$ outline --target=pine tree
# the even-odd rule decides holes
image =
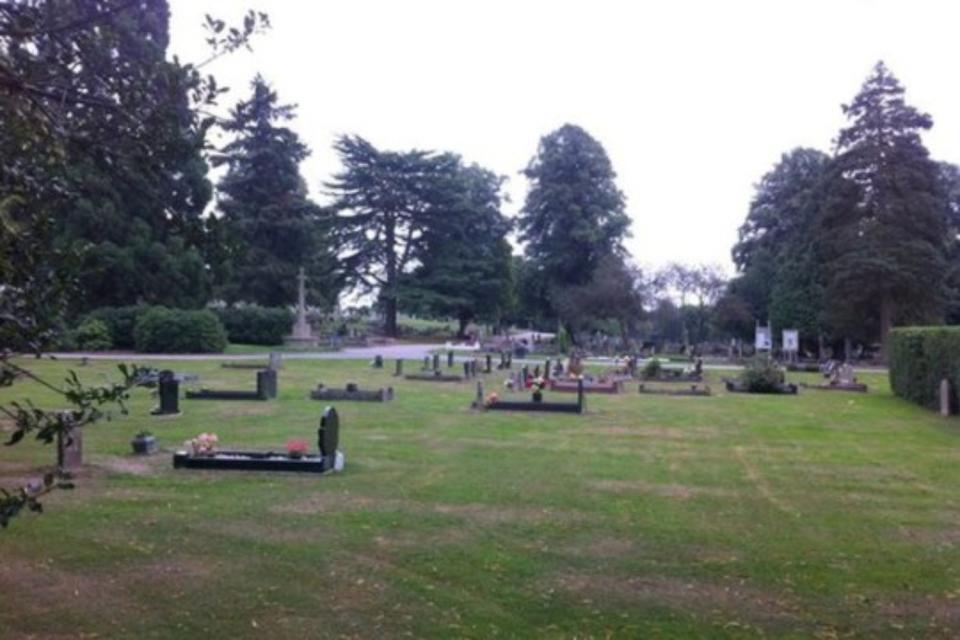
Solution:
[[[443,217],[424,230],[421,263],[404,281],[402,288],[402,306],[415,312],[436,317],[457,318],[459,325],[458,335],[464,338],[466,325],[473,320],[483,320],[498,324],[511,306],[514,294],[511,247],[506,237],[511,227],[510,222],[500,211],[502,178],[474,164],[468,167],[460,167],[447,183],[449,205]]]
[[[302,266],[308,274],[308,298],[315,304],[329,305],[335,301],[336,291],[331,275],[333,257],[325,236],[328,231],[322,211],[308,197],[306,186],[298,166],[310,153],[294,131],[281,124],[295,117],[295,105],[279,105],[276,92],[258,75],[252,83],[252,97],[238,103],[224,128],[235,136],[214,158],[215,165],[226,165],[227,173],[218,185],[220,219],[210,221],[209,229],[218,242],[211,245],[210,259],[218,276],[218,294],[228,302],[245,301],[267,306],[280,306],[295,303],[297,296],[297,273]]]
[[[622,241],[628,234],[630,220],[626,213],[624,196],[615,184],[616,175],[604,148],[582,128],[568,124],[541,139],[537,153],[523,173],[530,180],[530,189],[518,220],[521,241],[526,243],[526,256],[534,265],[548,290],[589,283],[600,260],[611,255],[623,257]]]
[[[873,337],[878,337],[886,354],[887,335],[894,322],[936,319],[943,308],[947,213],[938,169],[921,141],[920,132],[932,128],[932,118],[905,103],[903,87],[880,61],[851,104],[842,107],[851,124],[839,133],[834,169],[843,180],[832,180],[822,211],[818,232],[824,253],[828,306],[836,326],[853,326],[858,318],[876,321]]]

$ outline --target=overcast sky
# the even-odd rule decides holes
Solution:
[[[732,272],[729,254],[757,181],[785,151],[800,145],[832,151],[832,140],[844,122],[840,105],[851,100],[877,60],[882,58],[907,89],[907,101],[932,115],[936,124],[925,140],[935,158],[960,163],[960,2],[852,0],[658,2],[490,0],[476,1],[364,0],[308,2],[301,0],[172,0],[172,52],[194,63],[208,56],[201,26],[204,13],[236,21],[248,7],[269,12],[274,29],[254,40],[254,53],[240,52],[218,60],[206,69],[233,90],[224,101],[226,107],[247,96],[249,81],[258,71],[273,85],[283,101],[300,105],[293,127],[314,152],[301,169],[314,195],[322,202],[322,183],[340,167],[331,142],[342,133],[355,133],[386,149],[420,148],[452,151],[508,177],[511,215],[521,206],[527,184],[518,173],[532,157],[540,137],[567,122],[581,125],[604,145],[612,161],[634,225],[627,245],[638,264],[653,268],[670,261],[719,263]]]

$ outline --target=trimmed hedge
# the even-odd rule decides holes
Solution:
[[[92,320],[97,320],[103,322],[109,330],[114,347],[120,349],[131,349],[135,348],[134,328],[138,317],[152,308],[146,305],[138,305],[134,306],[114,307],[103,307],[93,310],[84,317],[83,323]]]
[[[946,378],[951,382],[951,406],[955,409],[957,405],[956,389],[960,383],[960,326],[935,326],[931,327],[912,327],[898,328],[891,331],[889,341],[889,372],[891,388],[895,394],[907,400],[935,410],[939,408],[939,387],[941,379]]]
[[[227,344],[226,331],[217,316],[209,310],[184,310],[155,307],[138,316],[134,328],[136,351],[152,353],[197,353],[222,352]]]
[[[218,308],[215,312],[225,327],[230,342],[244,344],[269,345],[278,345],[283,344],[284,337],[290,335],[294,321],[294,314],[288,308],[270,308],[251,305],[250,306]]]

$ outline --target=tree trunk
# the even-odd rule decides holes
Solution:
[[[384,307],[384,332],[387,337],[397,337],[398,333],[397,326],[397,291],[398,287],[397,276],[396,233],[395,222],[391,217],[385,225],[386,273],[386,283],[381,295]]]
[[[458,339],[465,339],[466,335],[465,331],[470,319],[468,316],[458,316],[458,322],[459,326],[457,335]]]
[[[887,294],[881,299],[880,320],[880,340],[881,346],[880,359],[883,363],[888,361],[889,333],[893,323],[894,303]]]

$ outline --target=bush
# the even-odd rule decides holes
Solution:
[[[747,391],[754,393],[777,393],[784,382],[784,372],[776,362],[766,357],[758,357],[748,362],[745,369],[741,375],[741,381]]]
[[[891,388],[895,394],[907,400],[932,409],[939,408],[939,384],[944,377],[951,382],[951,405],[955,410],[957,403],[956,390],[960,384],[960,327],[908,327],[895,329],[890,333],[889,348],[889,372]]]
[[[135,346],[137,351],[152,353],[191,353],[222,352],[227,344],[226,331],[217,316],[209,310],[183,310],[155,307],[138,316],[134,330]]]
[[[72,330],[70,338],[67,339],[75,349],[86,351],[99,351],[111,349],[114,346],[109,328],[103,321],[96,319],[86,319],[79,326]]]
[[[226,329],[229,340],[234,343],[266,345],[278,345],[283,344],[283,338],[291,333],[294,320],[293,312],[285,308],[268,308],[252,305],[251,306],[229,307],[214,310]]]
[[[131,349],[135,348],[134,328],[138,317],[152,308],[146,305],[138,305],[136,306],[112,307],[104,307],[93,310],[85,316],[84,321],[91,320],[98,320],[102,322],[108,327],[113,346],[119,349]]]
[[[663,368],[659,359],[654,357],[646,363],[642,370],[642,377],[648,379],[655,379],[662,373]]]

